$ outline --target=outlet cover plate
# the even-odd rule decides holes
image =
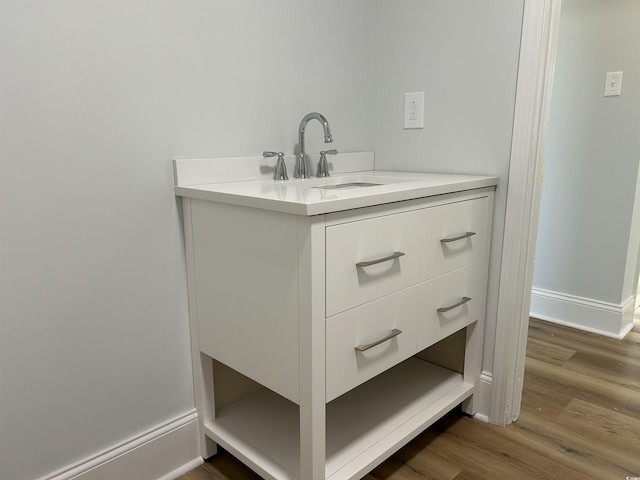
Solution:
[[[420,129],[424,128],[424,92],[404,93],[404,129]]]
[[[608,72],[606,75],[605,91],[604,96],[621,96],[622,77],[623,73],[621,70],[617,72]]]

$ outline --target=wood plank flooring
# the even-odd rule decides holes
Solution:
[[[504,428],[479,422],[456,410],[443,418],[366,476],[364,480],[506,480],[539,479],[568,480],[623,480],[640,476],[640,329],[638,325],[621,341],[532,319],[530,323],[521,414],[517,422]],[[222,451],[200,467],[182,476],[177,480],[257,480],[261,479],[226,452]]]

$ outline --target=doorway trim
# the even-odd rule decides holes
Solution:
[[[527,335],[542,179],[544,171],[544,163],[559,26],[561,0],[525,0],[515,107],[505,220],[505,227],[500,278],[493,371],[493,380],[489,419],[493,424],[506,425],[516,420],[519,416],[523,385]]]

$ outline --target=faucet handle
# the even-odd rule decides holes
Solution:
[[[274,173],[274,180],[288,180],[287,170],[286,169],[286,165],[284,161],[284,152],[279,152],[263,151],[263,157],[266,158],[277,156],[277,160]]]
[[[329,150],[320,152],[320,159],[318,165],[317,177],[326,177],[330,176],[329,172],[328,163],[326,159],[326,155],[335,155],[338,153],[336,149]]]

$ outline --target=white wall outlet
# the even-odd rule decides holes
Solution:
[[[606,75],[605,87],[605,91],[604,96],[620,96],[621,94],[622,79],[623,71],[617,72],[608,72]]]
[[[424,92],[404,93],[404,129],[420,129],[424,128]]]

